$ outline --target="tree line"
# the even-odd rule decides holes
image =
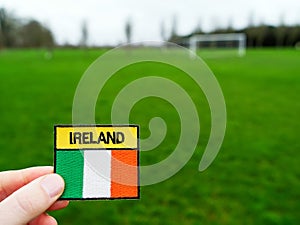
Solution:
[[[17,18],[3,8],[0,8],[0,48],[21,48],[32,47],[36,48],[41,47],[45,47],[51,49],[55,44],[54,37],[50,29],[36,20],[31,19],[24,22],[24,20]],[[250,22],[247,28],[237,30],[230,26],[224,29],[216,29],[209,34],[220,33],[245,33],[247,37],[247,47],[292,47],[296,45],[298,46],[300,42],[300,25],[289,26],[282,24],[278,26],[259,25],[255,26]],[[202,31],[201,27],[198,26],[195,30],[188,35],[182,36],[177,34],[177,17],[174,16],[170,35],[166,38],[166,30],[163,23],[161,25],[161,36],[163,40],[176,43],[184,46],[188,46],[188,41],[191,36],[198,34],[208,34]],[[83,21],[81,29],[82,37],[78,46],[87,47],[88,30],[86,21]],[[129,18],[125,25],[125,33],[127,42],[130,42],[132,38],[132,22]]]
[[[0,48],[11,48],[42,47],[51,48],[55,45],[54,37],[50,29],[36,20],[32,19],[24,21],[7,12],[4,8],[0,8]]]
[[[256,26],[249,26],[243,29],[236,30],[231,27],[224,29],[217,29],[213,31],[208,33],[204,32],[200,29],[195,30],[195,31],[188,35],[182,36],[174,34],[170,37],[169,41],[179,44],[184,46],[188,44],[188,40],[191,36],[199,34],[215,34],[238,33],[245,33],[247,37],[247,47],[293,47],[300,44],[300,25],[289,26],[285,25],[276,26],[262,25]]]
[[[251,27],[247,28],[240,31],[246,33],[247,37],[247,46],[250,47],[293,47],[300,43],[300,26],[288,26],[282,25],[275,27],[276,26],[259,25],[261,26]]]

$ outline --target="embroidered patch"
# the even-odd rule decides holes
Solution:
[[[114,199],[139,199],[140,195],[139,184],[139,127],[135,125],[57,125],[54,128],[54,171],[63,177],[66,185],[65,190],[60,199],[75,200]]]

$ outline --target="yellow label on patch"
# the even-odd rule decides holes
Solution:
[[[55,126],[55,141],[56,149],[97,149],[101,148],[106,149],[134,149],[138,148],[137,144],[138,132],[138,126],[118,126],[108,125],[106,126]]]

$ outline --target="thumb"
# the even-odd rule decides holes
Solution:
[[[64,181],[59,175],[55,174],[50,174],[39,178],[24,186],[15,192],[5,199],[0,203],[0,218],[1,224],[12,225],[17,225],[26,224],[36,217],[44,212],[56,201],[63,192],[64,188]]]

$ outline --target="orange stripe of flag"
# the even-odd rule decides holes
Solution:
[[[112,150],[111,167],[111,197],[114,198],[131,197],[135,198],[138,197],[138,150]]]

